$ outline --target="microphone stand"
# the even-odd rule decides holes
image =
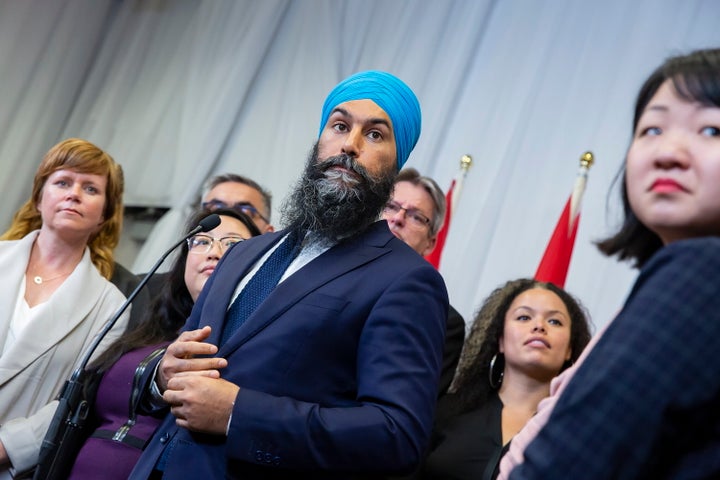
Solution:
[[[218,215],[212,213],[200,221],[198,225],[189,232],[164,253],[143,278],[121,306],[99,332],[69,379],[65,382],[58,399],[58,405],[41,447],[38,464],[33,476],[33,480],[49,480],[53,478],[66,478],[74,461],[74,456],[69,459],[57,454],[64,441],[73,444],[82,438],[81,434],[93,404],[84,397],[85,389],[89,376],[97,376],[98,372],[87,372],[86,367],[88,362],[103,339],[114,326],[152,276],[171,252],[192,236],[198,233],[212,230],[220,224],[220,219]]]

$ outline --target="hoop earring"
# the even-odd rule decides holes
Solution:
[[[495,375],[495,366],[498,355],[497,352],[492,358],[490,362],[488,377],[489,375],[489,383],[492,389],[498,389],[502,383],[503,378],[504,374],[504,355],[500,354],[501,356],[501,362],[498,362],[498,364],[501,368],[499,375]],[[497,381],[494,381],[494,378],[497,378]]]

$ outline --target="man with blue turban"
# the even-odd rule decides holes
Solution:
[[[180,337],[170,345],[157,367],[149,364],[144,404],[152,406],[150,414],[170,410],[133,471],[131,479],[162,478],[324,479],[381,478],[414,470],[428,444],[436,401],[448,305],[447,293],[441,276],[430,264],[389,231],[386,221],[377,219],[391,193],[394,178],[419,138],[421,119],[418,101],[407,85],[388,72],[366,71],[347,78],[334,88],[323,105],[319,137],[308,159],[304,173],[282,209],[286,229],[241,242],[226,253],[203,290]]]
[[[415,95],[407,85],[396,77],[388,73],[379,71],[364,71],[351,76],[339,83],[328,95],[323,106],[320,124],[320,135],[322,135],[330,115],[338,105],[351,101],[364,99],[371,100],[388,115],[392,123],[397,155],[397,171],[401,169],[418,140],[421,129],[421,113],[419,103]]]

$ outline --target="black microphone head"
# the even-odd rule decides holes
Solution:
[[[200,232],[207,232],[212,230],[220,225],[221,221],[220,216],[214,213],[209,215],[204,218],[199,222],[198,227],[200,227]]]

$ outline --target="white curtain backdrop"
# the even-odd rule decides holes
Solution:
[[[274,193],[273,223],[279,225],[278,208],[301,170],[307,154],[318,133],[320,109],[326,93],[342,78],[361,69],[383,69],[400,76],[416,91],[423,109],[423,134],[408,163],[447,188],[466,152],[475,158],[453,219],[441,267],[453,303],[468,321],[486,295],[505,280],[533,275],[574,181],[581,153],[591,149],[597,158],[590,174],[576,246],[566,287],[586,304],[599,328],[619,309],[636,272],[599,254],[591,242],[613,231],[619,212],[618,191],[608,193],[630,139],[632,104],[642,81],[665,57],[697,48],[720,46],[720,2],[713,0],[441,0],[0,0],[0,186],[3,192],[0,220],[5,226],[28,195],[34,172],[45,150],[70,135],[85,138],[108,150],[123,166],[126,177],[125,205],[173,207],[154,229],[131,269],[143,273],[179,233],[187,206],[194,201],[205,178],[216,173],[237,172],[255,179]]]

